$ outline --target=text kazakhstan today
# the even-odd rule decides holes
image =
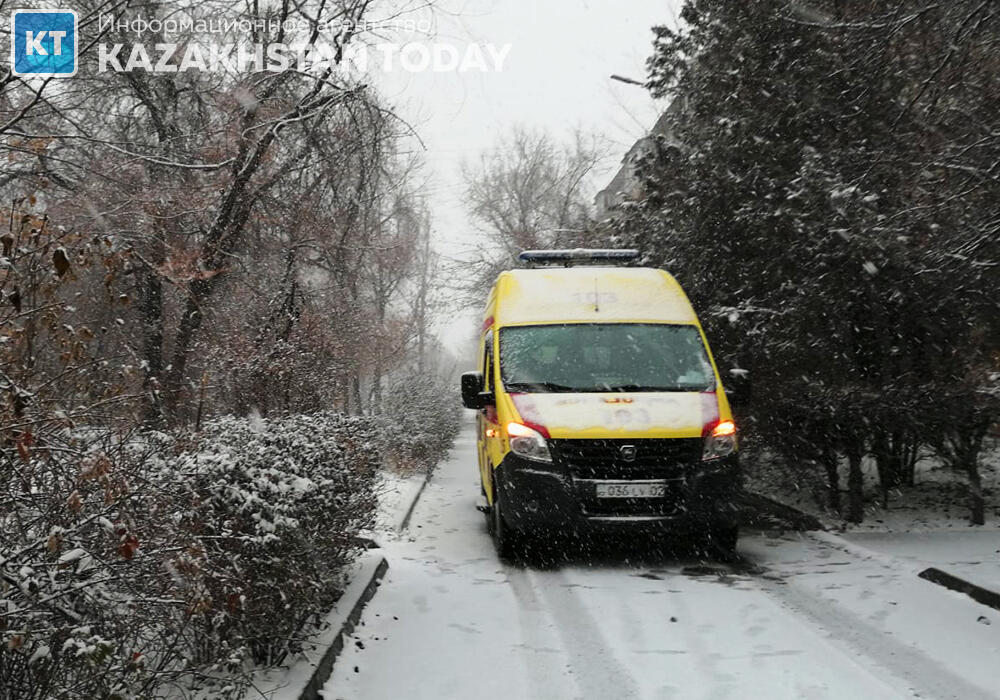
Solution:
[[[345,46],[320,41],[309,43],[290,44],[278,43],[132,43],[98,44],[98,71],[130,72],[136,70],[158,73],[170,73],[191,70],[226,73],[299,71],[303,72],[326,71],[363,74],[376,70],[387,72],[502,72],[512,45],[470,44],[460,47],[450,43],[409,42],[401,45],[391,43]]]

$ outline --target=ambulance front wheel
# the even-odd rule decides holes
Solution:
[[[503,513],[502,500],[499,496],[498,491],[494,486],[494,499],[488,515],[489,532],[499,559],[507,560],[514,559],[520,552],[520,543],[518,535],[509,525],[506,521]]]

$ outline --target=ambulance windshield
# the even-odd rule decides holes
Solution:
[[[715,389],[715,379],[698,328],[691,325],[643,324],[616,323],[612,324],[566,324],[506,327],[500,330],[501,377],[508,392],[607,392],[702,391]]]

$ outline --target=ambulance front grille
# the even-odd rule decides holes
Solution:
[[[586,479],[643,479],[676,478],[684,474],[684,467],[700,462],[703,446],[702,438],[674,438],[670,439],[556,439],[548,441],[555,463],[575,478]],[[635,457],[631,461],[626,458],[632,450],[627,448],[633,448]]]

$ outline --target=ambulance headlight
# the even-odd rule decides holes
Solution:
[[[736,425],[731,421],[721,421],[705,437],[703,460],[711,460],[728,456],[736,452],[737,446]]]
[[[546,462],[551,462],[552,458],[544,436],[536,430],[515,422],[509,422],[506,427],[511,451],[519,456],[535,461]]]

